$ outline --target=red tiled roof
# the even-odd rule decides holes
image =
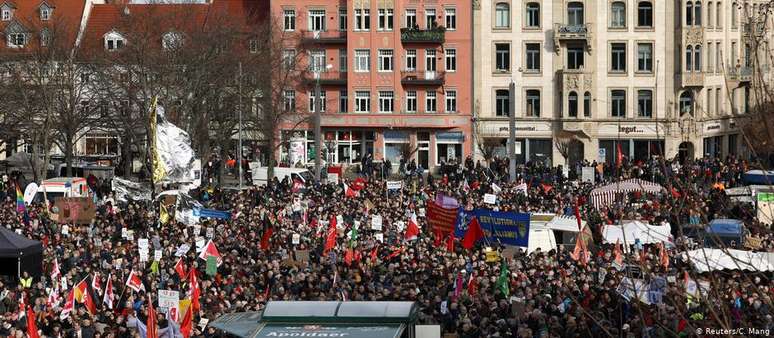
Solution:
[[[78,31],[85,4],[85,0],[0,0],[0,6],[7,4],[15,8],[14,9],[12,20],[8,21],[0,21],[0,31],[3,32],[0,45],[0,53],[17,52],[24,52],[24,49],[10,48],[7,45],[5,30],[11,24],[17,23],[30,32],[38,32],[46,27],[52,28],[56,24],[56,29],[63,32],[68,44],[73,45]],[[41,20],[39,8],[44,3],[52,8],[50,20],[45,21]],[[30,38],[36,41],[36,37],[31,36]],[[65,28],[65,30],[60,30],[59,26]]]

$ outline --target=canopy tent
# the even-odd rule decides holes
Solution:
[[[744,173],[743,178],[744,182],[748,184],[752,184],[769,185],[774,184],[774,171],[751,170]]]
[[[578,233],[580,230],[578,227],[577,218],[574,216],[559,215],[552,218],[545,226],[550,229],[553,230],[572,232]],[[587,222],[585,220],[581,220],[581,227],[585,227]]]
[[[599,209],[600,208],[611,204],[616,200],[616,196],[620,194],[626,196],[628,193],[638,191],[645,193],[660,193],[665,191],[664,187],[658,184],[639,179],[630,179],[606,185],[595,189],[591,191],[590,196],[591,201],[595,208]]]
[[[710,271],[723,270],[740,270],[766,272],[774,271],[774,253],[762,252],[754,252],[731,249],[724,249],[705,248],[684,252],[682,255],[683,260],[689,261],[697,271],[701,273]]]
[[[641,244],[672,243],[671,228],[670,224],[659,226],[646,224],[639,221],[632,221],[621,226],[611,225],[603,226],[602,233],[605,243],[615,243],[619,241],[627,246],[635,244],[638,242]]]
[[[18,234],[4,227],[0,227],[0,274],[8,276],[19,276],[23,271],[27,271],[31,276],[39,277],[42,273],[42,261],[43,247],[41,242],[29,239]]]

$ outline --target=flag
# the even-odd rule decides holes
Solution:
[[[115,297],[114,297],[112,281],[112,274],[109,274],[106,284],[105,291],[103,297],[103,304],[105,304],[109,309],[113,309],[113,304]]]
[[[419,234],[419,227],[418,229],[416,214],[412,212],[411,218],[409,220],[407,228],[405,232],[405,240],[409,241],[417,239],[417,238]]]
[[[303,182],[299,179],[293,179],[292,190],[291,188],[292,193],[298,193],[302,188],[303,190],[304,186]]]
[[[666,269],[669,267],[669,258],[667,252],[667,251],[664,246],[663,243],[658,243],[659,248],[660,260],[661,265]]]
[[[378,257],[378,246],[375,246],[372,250],[370,254],[370,259],[372,264],[375,264]]]
[[[153,307],[152,300],[149,295],[148,300],[148,304],[146,328],[147,331],[146,338],[158,338],[158,332],[156,312]]]
[[[182,257],[180,257],[176,263],[174,267],[174,268],[181,280],[185,278],[187,274],[186,272],[186,268]]]
[[[446,245],[446,247],[447,251],[452,252],[454,251],[454,243],[455,239],[454,232],[451,232],[447,238]]]
[[[672,187],[671,190],[671,194],[673,198],[678,199],[682,196],[678,190],[676,188]]]
[[[579,208],[579,204],[577,199],[575,200],[574,213],[577,221],[578,229],[581,230],[582,230],[582,223]]]
[[[336,246],[336,241],[337,231],[336,227],[337,223],[335,215],[332,215],[330,220],[329,227],[327,233],[326,240],[324,250],[324,255],[328,253],[332,249]]]
[[[576,243],[574,251],[570,254],[571,258],[579,263],[584,266],[589,262],[590,254],[587,249],[585,241],[580,234],[576,237]]]
[[[432,231],[443,234],[451,232],[454,232],[458,216],[458,207],[448,208],[443,207],[443,205],[438,202],[436,197],[436,202],[428,201],[427,206],[427,221]]]
[[[90,293],[88,288],[86,288],[84,295],[84,305],[88,311],[91,315],[96,315],[97,312],[96,305],[93,298]]]
[[[365,188],[366,182],[366,180],[362,177],[357,177],[352,183],[351,189],[356,190],[354,191],[359,191]]]
[[[26,208],[24,200],[24,196],[22,192],[18,183],[16,185],[16,196],[17,208],[17,212],[25,212]]]
[[[346,183],[343,183],[344,189],[344,193],[345,197],[349,197],[353,198],[358,196],[358,191],[355,190],[350,188]]]
[[[385,260],[389,260],[400,255],[402,252],[403,251],[403,247],[399,247],[389,254],[385,259]]]
[[[347,266],[350,266],[352,262],[354,254],[353,250],[354,249],[351,248],[347,249],[345,254],[344,261]]]
[[[523,182],[521,183],[515,187],[516,192],[524,194],[526,197],[528,189],[526,182]]]
[[[191,301],[191,306],[194,311],[198,312],[200,308],[200,304],[199,299],[200,295],[200,291],[198,283],[198,279],[196,275],[196,269],[191,268],[189,274],[189,289]]]
[[[189,338],[191,334],[192,330],[193,314],[192,310],[192,306],[188,306],[183,317],[182,322],[180,326],[180,330],[183,337],[185,338]]]
[[[152,99],[149,116],[149,132],[152,173],[152,182],[161,182],[167,175],[166,170],[162,162],[157,143],[157,105],[158,97]]]
[[[622,149],[621,144],[620,142],[617,142],[616,159],[616,167],[620,168],[622,166],[623,160],[623,153]]]
[[[57,289],[52,287],[49,291],[48,294],[46,301],[46,308],[51,309],[58,305],[60,301],[60,299],[58,295],[58,291]]]
[[[212,256],[216,258],[218,267],[223,263],[222,258],[212,240],[209,240],[208,242],[203,249],[201,255],[200,253],[199,258],[206,261],[208,256]]]
[[[60,313],[60,320],[64,320],[67,319],[74,308],[74,290],[71,289],[68,294],[64,307]]]
[[[267,250],[269,249],[270,239],[273,233],[273,226],[270,225],[264,232],[261,238],[261,243],[260,241],[261,249],[262,250]]]
[[[159,203],[160,206],[159,221],[162,224],[167,224],[170,218],[168,210],[166,205],[162,202]]]
[[[349,235],[350,239],[349,244],[350,247],[354,247],[356,244],[358,236],[358,231],[357,227],[353,225],[350,231]]]
[[[543,183],[539,184],[545,193],[549,193],[553,188],[552,185],[547,184]]]
[[[458,271],[457,276],[455,282],[455,286],[454,290],[453,299],[456,300],[460,295],[462,293],[463,283],[462,273]]]
[[[620,239],[617,239],[614,249],[613,253],[614,255],[614,263],[621,267],[623,267],[623,259],[621,247],[620,243]]]
[[[145,291],[145,287],[140,278],[136,273],[132,270],[129,275],[126,282],[126,286],[132,289],[133,291],[138,292],[141,290]]]
[[[36,324],[35,315],[35,314],[31,307],[27,306],[27,313],[26,317],[27,325],[27,332],[28,338],[40,338]]]
[[[84,303],[88,287],[88,283],[86,282],[86,278],[85,278],[80,282],[74,286],[74,298],[77,302],[82,303]]]
[[[467,286],[467,291],[470,296],[475,296],[477,292],[478,282],[477,283],[477,279],[475,272],[470,274],[469,280]]]
[[[480,239],[484,238],[484,234],[476,217],[472,217],[467,230],[462,241],[462,246],[466,249],[471,249],[475,244]]]
[[[503,259],[501,265],[500,274],[496,282],[496,288],[502,292],[506,298],[509,297],[509,293],[510,273],[505,259]]]
[[[95,272],[93,277],[92,278],[92,285],[91,283],[92,290],[96,290],[95,291],[98,296],[102,291],[101,281],[100,279],[99,272]]]
[[[52,280],[56,281],[61,277],[61,273],[59,265],[57,260],[55,256],[51,271],[51,276]]]

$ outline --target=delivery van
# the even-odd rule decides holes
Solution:
[[[280,182],[286,177],[290,180],[298,179],[305,185],[309,182],[313,181],[313,176],[309,170],[304,168],[274,167],[273,178],[277,178]],[[269,179],[268,176],[268,167],[264,167],[258,166],[257,162],[251,162],[250,167],[253,184],[257,186],[261,186],[266,185]]]
[[[543,226],[534,226],[530,225],[528,241],[528,246],[527,253],[530,254],[539,248],[540,248],[541,252],[546,252],[557,249],[557,245],[554,233],[550,228]]]
[[[45,180],[41,183],[35,196],[33,201],[38,203],[46,201],[52,203],[59,197],[90,197],[90,190],[85,178],[77,177],[59,177]]]

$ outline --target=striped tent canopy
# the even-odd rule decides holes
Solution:
[[[625,198],[627,197],[629,192],[639,191],[645,193],[660,193],[666,190],[664,187],[655,183],[639,179],[630,179],[606,185],[592,190],[590,194],[591,201],[595,208],[599,209],[599,208],[610,205],[616,200],[616,196],[620,194]]]

